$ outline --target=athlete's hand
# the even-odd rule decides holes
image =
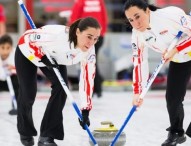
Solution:
[[[169,51],[165,51],[163,54],[163,59],[167,61],[165,62],[167,62],[171,61],[175,54],[179,52],[178,51],[177,48],[173,48],[173,49]]]
[[[85,126],[87,123],[88,128],[90,125],[89,114],[89,110],[82,110],[82,122],[79,118],[79,122],[83,129],[85,130]]]
[[[143,103],[143,99],[139,97],[141,96],[138,94],[134,94],[133,97],[133,101],[132,102],[133,106],[135,106],[140,107]]]

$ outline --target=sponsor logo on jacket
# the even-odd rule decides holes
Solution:
[[[67,59],[70,59],[71,60],[75,58],[75,55],[69,52],[70,53],[66,53]]]
[[[88,59],[89,62],[92,63],[96,60],[96,58],[94,54],[92,54]]]
[[[133,50],[137,50],[137,47],[135,43],[132,43],[132,48]]]
[[[133,57],[138,57],[138,51],[137,53],[138,48],[136,44],[134,43],[132,43],[133,55]]]
[[[162,31],[158,34],[162,35],[166,34],[168,31],[169,30],[164,30]]]
[[[153,37],[151,35],[150,37],[145,39],[146,42],[152,39]]]
[[[100,12],[101,10],[101,6],[99,1],[97,0],[87,0],[85,1],[84,12]]]
[[[182,16],[180,20],[182,25],[182,26],[186,26],[187,24],[187,18],[186,20],[185,16]]]

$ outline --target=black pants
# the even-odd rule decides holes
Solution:
[[[21,135],[28,136],[36,136],[37,132],[34,126],[32,114],[32,107],[35,100],[37,89],[37,67],[26,58],[24,56],[21,52],[19,48],[17,46],[15,57],[15,61],[18,78],[20,86],[19,90],[18,101],[18,114],[17,119],[18,121],[17,125],[18,131]],[[64,107],[66,100],[66,95],[58,79],[53,70],[49,70],[49,69],[45,67],[40,67],[41,70],[51,82],[51,94],[41,123],[40,134],[43,137],[53,137],[51,138],[62,140],[64,136],[62,111]],[[65,82],[67,83],[67,73],[66,66],[61,65],[59,66],[59,70]]]
[[[18,75],[11,75],[11,79],[13,87],[15,93],[15,97],[17,101],[19,86],[17,76]],[[9,90],[8,86],[7,81],[0,81],[0,91],[9,91]]]
[[[100,35],[99,40],[95,45],[96,60],[96,72],[94,82],[94,93],[101,94],[102,92],[102,85],[103,79],[100,74],[98,66],[98,61],[97,57],[98,59],[98,54],[101,47],[103,43],[104,39],[104,38],[105,37],[101,36]]]
[[[184,97],[186,93],[187,85],[190,78],[191,72],[191,61],[184,63],[178,63],[170,62],[168,75],[167,82],[166,99],[167,105],[167,109],[169,114],[170,122],[170,126],[167,131],[171,131],[173,133],[179,133],[179,135],[182,135],[184,132],[183,126],[184,114],[184,110],[183,105]]]

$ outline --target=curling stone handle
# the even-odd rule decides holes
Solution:
[[[100,125],[109,125],[109,127],[114,127],[114,124],[112,122],[108,121],[104,121],[100,123],[102,124]]]

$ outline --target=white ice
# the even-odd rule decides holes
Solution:
[[[165,95],[165,91],[149,91],[144,99],[144,103],[142,107],[137,111],[133,115],[130,120],[127,124],[124,130],[126,134],[126,146],[160,146],[162,142],[166,139],[167,135],[167,131],[165,129],[169,126],[169,122],[164,95]],[[99,99],[96,97],[93,98],[93,108],[90,114],[90,118],[91,122],[90,130],[92,131],[95,129],[100,127],[100,122],[108,120],[113,122],[117,128],[120,128],[130,111],[132,107],[131,101],[132,93],[131,91],[127,91],[123,92],[104,92],[103,97]],[[0,95],[0,146],[22,146],[19,139],[19,135],[17,131],[16,124],[16,116],[12,116],[8,115],[8,112],[11,108],[11,99],[8,92],[1,92]],[[60,141],[56,140],[56,143],[60,146],[89,146],[89,138],[87,132],[81,129],[78,122],[77,115],[68,99],[66,105],[63,111],[65,136],[64,140]],[[49,97],[49,93],[45,92],[38,92],[36,100],[33,109],[33,114],[35,126],[39,132],[40,127],[40,123]],[[185,130],[189,124],[191,120],[191,91],[188,91],[184,102],[185,114],[184,125]],[[191,146],[191,139],[187,136],[187,141],[180,146]],[[78,94],[77,92],[72,92],[72,94],[77,103],[79,103]],[[37,145],[38,137],[40,132],[35,138],[35,145]]]

